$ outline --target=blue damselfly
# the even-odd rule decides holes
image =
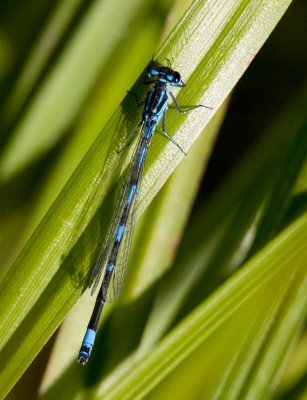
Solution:
[[[146,155],[158,123],[162,118],[162,134],[175,145],[182,153],[186,154],[177,142],[166,132],[165,121],[165,115],[170,97],[177,109],[182,115],[196,108],[206,106],[198,105],[183,110],[170,90],[170,86],[179,87],[185,87],[179,72],[175,71],[169,66],[163,66],[152,60],[147,70],[144,84],[152,86],[144,101],[140,103],[135,94],[137,104],[144,107],[142,118],[133,131],[129,140],[127,147],[140,130],[140,137],[132,158],[127,176],[115,210],[108,236],[102,247],[101,251],[92,273],[89,285],[92,289],[92,295],[99,284],[102,273],[104,274],[91,317],[79,352],[78,363],[85,365],[92,350],[101,314],[105,303],[114,299],[119,293],[128,259],[131,237],[133,231],[136,199],[142,175]]]

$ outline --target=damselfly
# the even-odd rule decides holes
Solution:
[[[140,104],[137,99],[138,105],[145,105],[141,120],[132,132],[128,145],[139,130],[140,136],[129,169],[111,224],[108,236],[102,247],[101,251],[92,273],[89,286],[92,287],[92,295],[98,285],[103,272],[103,279],[98,293],[93,311],[79,352],[78,363],[85,365],[92,351],[101,314],[105,303],[114,299],[119,293],[128,259],[131,237],[133,231],[136,200],[147,152],[158,123],[162,118],[162,134],[169,140],[178,147],[180,151],[186,154],[177,142],[166,132],[165,121],[165,115],[170,97],[179,113],[184,114],[196,108],[206,106],[198,105],[183,110],[170,90],[170,86],[179,87],[185,87],[179,73],[171,68],[170,63],[168,67],[163,66],[152,60],[147,70],[144,84],[152,85],[151,89],[147,94],[145,101]]]

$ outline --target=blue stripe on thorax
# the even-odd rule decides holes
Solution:
[[[167,97],[168,91],[159,89],[160,90],[154,89],[148,94],[148,95],[145,107],[145,114],[148,115],[148,113],[156,114],[157,115],[163,113],[166,107],[167,103]]]
[[[164,97],[165,95],[165,91],[161,91],[160,94],[159,98],[157,100],[155,108],[151,110],[154,114],[158,115],[162,110],[161,108],[161,104],[165,103]]]

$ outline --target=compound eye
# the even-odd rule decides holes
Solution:
[[[181,77],[179,73],[175,71],[173,75],[173,80],[174,84],[180,84],[181,80]]]

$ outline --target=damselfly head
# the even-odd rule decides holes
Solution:
[[[173,86],[179,86],[184,87],[185,85],[182,81],[179,72],[175,71],[171,68],[169,67],[163,66],[152,60],[150,64],[147,69],[147,76],[150,78],[156,79],[159,81],[163,82],[168,83]]]

